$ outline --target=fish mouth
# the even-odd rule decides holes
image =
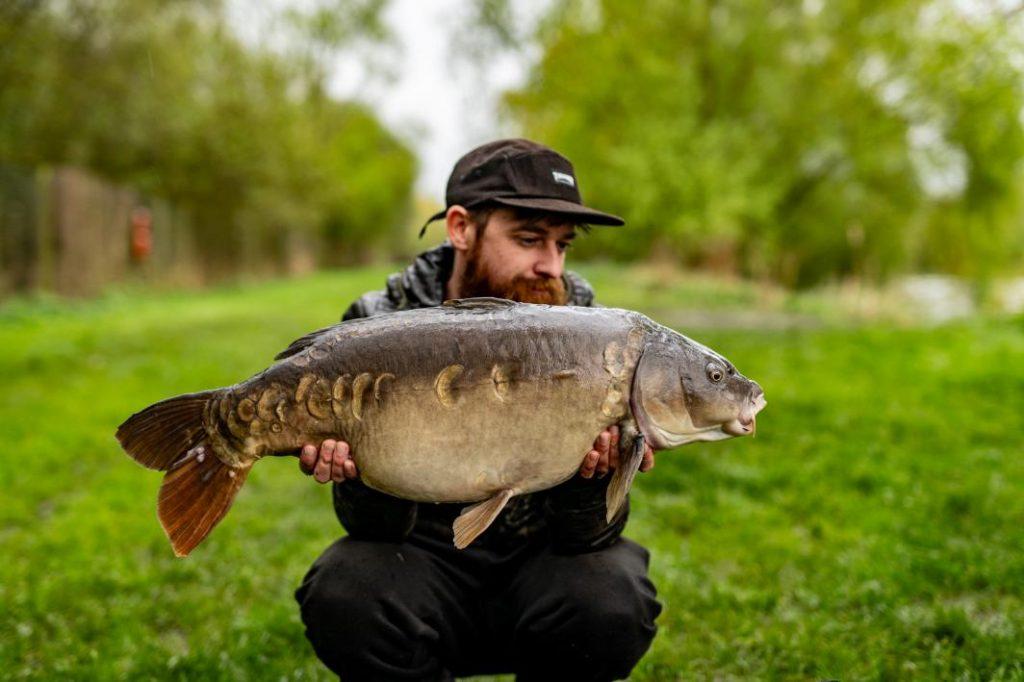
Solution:
[[[738,418],[726,423],[721,427],[724,432],[730,435],[735,436],[753,435],[756,431],[756,417],[751,417],[747,419]]]
[[[759,390],[757,394],[751,398],[749,406],[749,411],[744,412],[737,418],[722,425],[722,431],[733,436],[740,436],[749,435],[753,436],[756,432],[756,416],[767,404],[763,392]]]

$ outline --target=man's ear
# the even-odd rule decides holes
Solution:
[[[469,217],[467,209],[459,205],[454,205],[448,209],[446,216],[446,226],[449,240],[456,250],[468,251],[476,234],[476,229]]]

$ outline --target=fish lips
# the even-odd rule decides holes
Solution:
[[[762,390],[758,387],[758,392],[753,396],[749,402],[749,410],[745,411],[740,417],[722,425],[722,430],[726,433],[735,436],[754,435],[756,432],[756,416],[767,404]]]
[[[756,431],[756,418],[752,417],[746,420],[740,419],[733,420],[722,425],[723,432],[735,436],[753,435]]]

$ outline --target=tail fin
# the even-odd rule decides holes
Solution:
[[[133,415],[118,427],[116,435],[123,448],[132,458],[151,469],[167,470],[200,442],[206,434],[203,425],[203,414],[209,400],[220,392],[215,390],[178,396],[156,403]]]
[[[119,427],[116,435],[124,450],[134,459],[149,468],[167,471],[158,497],[158,516],[177,556],[185,556],[206,537],[227,512],[248,474],[249,468],[233,467],[224,464],[210,448],[203,422],[204,413],[210,400],[220,394],[218,390],[179,396],[156,403],[129,418]]]
[[[201,443],[167,472],[161,486],[158,501],[158,517],[171,543],[176,556],[185,557],[211,532],[214,527],[227,513],[238,491],[245,482],[250,468],[237,468],[226,465]]]

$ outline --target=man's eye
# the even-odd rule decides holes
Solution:
[[[532,246],[538,243],[538,240],[533,238],[519,238],[518,241],[521,245],[526,246]]]
[[[559,243],[559,250],[560,252],[564,252],[570,249],[571,247],[571,243]]]

